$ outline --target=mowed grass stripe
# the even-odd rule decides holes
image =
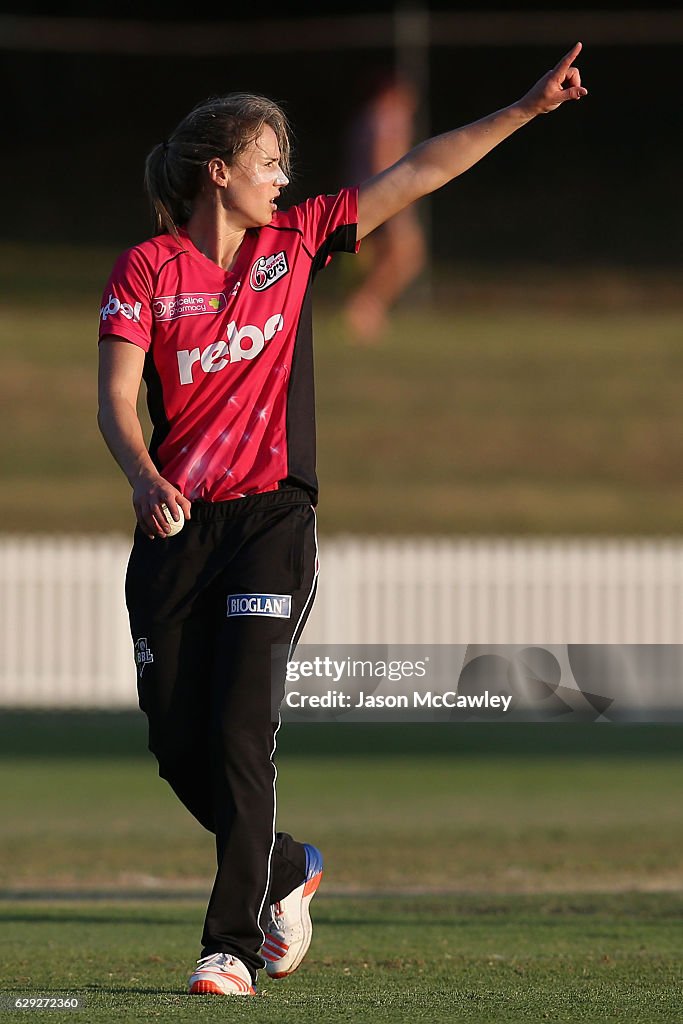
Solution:
[[[150,900],[149,883],[211,888],[213,838],[198,827],[156,775],[152,757],[129,756],[143,738],[138,716],[9,716],[1,723],[4,743],[3,887],[72,883],[72,897],[79,885],[148,886],[144,901],[1,901],[0,906],[0,969],[6,994],[83,992],[88,998],[87,1021],[169,1021],[342,1022],[587,1022],[643,1024],[680,1021],[680,947],[682,835],[680,729],[603,727],[297,728],[282,730],[280,824],[321,844],[326,856],[326,877],[314,904],[315,942],[301,970],[284,984],[262,979],[257,999],[235,1003],[216,997],[193,999],[183,991],[199,947],[205,900]],[[391,896],[332,898],[331,890],[373,885],[392,888]],[[458,892],[402,896],[400,886],[435,881]],[[673,879],[677,892],[606,892],[610,887],[643,888]],[[73,1020],[73,1014],[51,1014],[51,1020]]]
[[[68,907],[11,905],[0,907],[4,928],[0,956],[6,994],[79,993],[88,1000],[87,1021],[162,1019],[176,1021],[250,1020],[255,1022],[386,1021],[627,1021],[635,1023],[679,1020],[680,974],[677,930],[683,899],[666,896],[527,897],[335,901],[322,896],[315,904],[316,936],[301,971],[285,982],[270,982],[263,975],[257,998],[243,1003],[216,997],[198,999],[185,995],[185,984],[192,967],[203,909],[201,905],[76,905]],[[73,1019],[72,1014],[51,1014],[51,1019]]]
[[[322,847],[327,861],[326,880],[336,891],[421,889],[491,892],[650,890],[671,890],[683,886],[683,760],[675,755],[602,758],[598,756],[471,757],[302,757],[291,755],[280,758],[279,826]],[[0,841],[0,888],[144,887],[176,884],[209,885],[213,868],[213,837],[195,822],[157,775],[153,758],[3,759],[3,831]]]

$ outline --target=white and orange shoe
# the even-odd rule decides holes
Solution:
[[[230,954],[221,952],[204,957],[197,961],[198,967],[189,980],[189,994],[211,994],[244,996],[255,995],[255,991],[250,973],[243,962]]]
[[[270,978],[281,979],[289,976],[299,967],[310,945],[312,936],[312,924],[309,911],[309,904],[319,885],[322,877],[323,860],[321,852],[311,844],[304,844],[306,852],[306,876],[303,883],[282,900],[270,906],[270,918],[261,952],[266,962],[266,972]]]

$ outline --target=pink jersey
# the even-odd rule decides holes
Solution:
[[[128,250],[118,259],[104,293],[100,317],[100,339],[112,334],[146,350],[144,376],[153,431],[149,452],[160,473],[192,500],[225,500],[290,486],[303,487],[317,500],[310,288],[316,272],[327,264],[335,251],[356,252],[357,194],[355,187],[330,196],[317,196],[285,212],[276,212],[270,225],[247,232],[232,270],[227,272],[196,249],[185,230],[180,230],[180,241],[164,233]]]

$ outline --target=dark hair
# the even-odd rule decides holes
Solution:
[[[167,140],[154,147],[146,159],[144,179],[145,187],[152,209],[157,234],[168,232],[177,236],[178,228],[190,217],[192,202],[202,187],[202,171],[214,157],[221,157],[229,166],[260,135],[265,125],[269,125],[275,133],[280,149],[280,164],[285,174],[289,176],[290,152],[289,125],[283,110],[273,101],[265,97],[246,93],[234,93],[222,97],[212,98],[197,105],[178,125]]]

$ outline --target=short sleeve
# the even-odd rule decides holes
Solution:
[[[301,230],[304,244],[309,253],[319,267],[325,266],[335,252],[357,253],[360,243],[357,238],[358,204],[358,187],[342,189],[339,193],[328,195],[320,195],[309,199],[288,211],[293,226]]]
[[[152,283],[150,266],[140,251],[135,247],[122,254],[117,261],[103,293],[100,317],[99,338],[112,334],[119,336],[147,351],[151,345],[152,311]]]

